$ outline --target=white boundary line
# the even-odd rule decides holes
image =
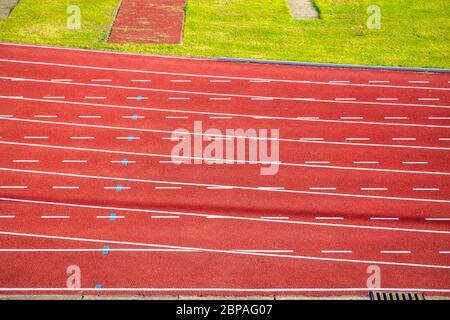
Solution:
[[[155,108],[142,107],[118,105],[105,104],[86,102],[54,100],[21,97],[15,96],[0,96],[0,99],[6,99],[30,101],[63,104],[69,104],[81,106],[93,106],[107,108],[139,110],[155,112],[182,113],[204,115],[209,115],[231,117],[237,117],[254,119],[273,120],[298,121],[314,122],[335,123],[366,125],[375,125],[398,126],[423,127],[436,128],[443,128],[448,129],[450,126],[440,125],[415,124],[407,123],[372,122],[362,121],[353,121],[335,120],[319,119],[308,117],[292,117],[270,116],[264,116],[253,114],[239,114],[233,113],[211,112],[204,111],[184,110],[175,109]]]
[[[228,250],[203,248],[167,245],[148,243],[134,242],[111,240],[94,239],[90,238],[84,238],[61,236],[55,236],[38,234],[20,233],[4,231],[0,231],[0,235],[6,235],[22,237],[53,239],[85,242],[104,243],[130,245],[148,247],[156,247],[172,249],[176,249],[195,250],[200,252],[213,253],[256,256],[305,260],[335,262],[343,262],[365,264],[371,264],[390,265],[410,267],[432,268],[439,269],[450,269],[450,265],[441,265],[425,264],[409,263],[385,261],[348,259],[334,258],[329,258],[295,255],[281,254],[254,252]]]
[[[390,85],[351,83],[339,83],[304,80],[292,80],[280,79],[264,78],[244,77],[200,74],[184,73],[155,71],[131,69],[127,69],[81,65],[67,64],[47,62],[9,59],[0,59],[1,62],[14,63],[45,65],[70,68],[92,69],[97,70],[101,70],[125,72],[152,74],[189,77],[206,78],[214,78],[236,80],[254,81],[275,82],[285,83],[310,84],[344,86],[366,87],[385,88],[405,89],[424,90],[434,90],[449,91],[450,88],[438,87],[408,86],[398,86]]]
[[[368,226],[347,224],[312,222],[293,220],[272,219],[262,218],[254,218],[238,216],[229,216],[191,212],[166,211],[162,210],[155,210],[130,208],[103,206],[89,205],[84,205],[69,203],[65,203],[46,201],[0,197],[0,201],[4,201],[21,203],[45,205],[77,208],[90,209],[112,210],[119,211],[125,211],[141,213],[148,213],[165,214],[194,217],[214,218],[260,222],[281,223],[329,227],[337,227],[374,230],[391,231],[409,232],[426,233],[450,235],[450,231],[423,229],[414,229],[394,227],[386,227]]]
[[[450,203],[450,199],[437,199],[415,198],[392,197],[384,196],[337,193],[305,191],[301,190],[281,189],[264,189],[256,187],[222,185],[203,183],[182,182],[172,181],[166,181],[146,179],[138,179],[118,177],[101,176],[85,175],[43,171],[8,168],[0,168],[0,171],[49,175],[73,177],[89,179],[100,179],[119,181],[124,181],[142,183],[161,184],[178,185],[196,187],[231,187],[235,189],[250,191],[275,192],[299,194],[317,195],[328,196],[343,197],[358,198],[375,199],[418,202],[443,203]]]
[[[329,144],[338,145],[361,146],[376,147],[399,148],[421,149],[432,150],[450,150],[450,147],[436,147],[428,146],[406,145],[377,144],[375,143],[352,143],[333,141],[310,140],[306,139],[278,138],[265,138],[246,136],[215,134],[199,133],[188,131],[184,131],[180,133],[194,136],[211,137],[217,138],[218,137],[222,138],[239,139],[273,141],[271,140],[298,143],[308,143]],[[177,133],[177,130],[166,130],[154,129],[138,128],[122,127],[99,125],[64,122],[50,121],[18,118],[2,117],[0,115],[0,120],[23,122],[39,123],[55,125],[60,125],[101,129],[123,130],[130,131],[155,133],[164,134],[170,134]]]
[[[204,92],[198,91],[190,91],[154,88],[138,87],[120,86],[88,83],[72,82],[62,82],[39,79],[24,78],[8,77],[0,76],[0,79],[7,80],[15,80],[20,79],[25,82],[33,82],[55,84],[59,84],[69,86],[79,86],[96,87],[127,90],[146,91],[154,92],[171,93],[204,96],[209,96],[243,98],[269,100],[294,101],[307,102],[320,102],[344,104],[380,105],[381,106],[413,107],[436,108],[450,109],[450,105],[419,104],[395,103],[363,101],[342,101],[319,99],[314,99],[294,97],[277,97],[252,95],[225,93]],[[450,90],[450,87],[444,90]]]

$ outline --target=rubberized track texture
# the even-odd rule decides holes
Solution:
[[[443,295],[450,294],[450,87],[448,74],[270,65],[30,46],[2,43],[0,51],[0,294],[57,293],[123,294],[266,295],[281,294],[334,295],[367,294],[375,273],[383,289]],[[260,175],[264,163],[220,164],[176,164],[170,155],[177,142],[170,138],[176,129],[194,130],[194,122],[201,121],[203,129],[279,129],[279,162],[277,175]],[[75,269],[81,274],[79,286],[67,288],[68,279],[72,282]]]
[[[182,42],[186,0],[122,0],[121,4],[108,41],[112,43],[124,44],[129,43],[144,43],[178,44]]]

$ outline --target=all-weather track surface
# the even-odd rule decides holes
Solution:
[[[1,43],[0,48],[0,294],[71,294],[81,292],[88,294],[222,295],[367,295],[369,278],[379,267],[382,289],[450,296],[450,78],[448,74],[303,67],[221,62],[215,60],[126,54]],[[180,142],[171,140],[171,133],[179,129],[193,130],[194,121],[201,121],[204,129],[279,129],[280,159],[277,175],[260,175],[264,163],[218,164],[178,164],[170,158],[172,148]],[[78,267],[81,274],[81,288],[67,288],[67,280]]]
[[[121,44],[132,43],[151,43],[178,44],[182,42],[186,0],[122,0],[117,16],[114,22],[108,42]]]

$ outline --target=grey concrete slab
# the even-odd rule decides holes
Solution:
[[[319,17],[319,13],[312,0],[287,0],[292,15],[294,19],[299,20],[305,20],[318,19]]]

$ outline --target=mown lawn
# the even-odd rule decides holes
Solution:
[[[450,67],[450,7],[447,0],[315,0],[320,11],[322,19],[313,21],[295,21],[291,17],[285,0],[188,0],[184,45],[108,45],[106,41],[119,0],[21,0],[9,19],[0,22],[0,41],[9,41],[138,52],[214,57],[235,57],[302,61],[426,67]],[[67,5],[76,4],[82,9],[82,30],[70,30],[66,27]],[[374,4],[381,8],[381,30],[371,30],[367,28],[367,7]]]

